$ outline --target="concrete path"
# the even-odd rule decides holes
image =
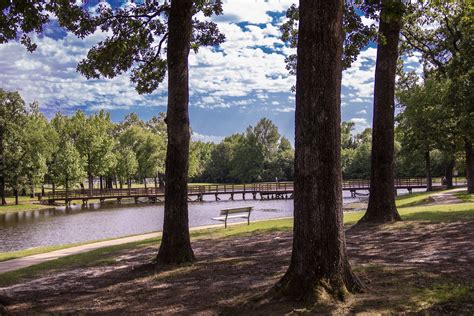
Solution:
[[[437,193],[430,195],[430,202],[424,205],[431,205],[450,204],[463,203],[464,201],[455,196],[454,193],[467,190],[465,189],[467,188],[456,188],[454,189]]]
[[[0,274],[3,273],[12,271],[46,262],[68,256],[87,252],[101,248],[129,243],[162,236],[162,232],[155,232],[146,234],[139,235],[92,243],[53,251],[51,252],[33,255],[1,262],[0,263]],[[223,224],[215,224],[213,225],[209,225],[190,228],[190,231],[200,230],[214,228],[223,228]],[[285,219],[283,218],[274,218],[270,219],[252,221],[251,223],[263,221]],[[234,223],[228,223],[228,226],[243,224],[241,222],[236,222]]]

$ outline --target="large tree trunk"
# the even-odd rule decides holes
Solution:
[[[445,166],[446,187],[447,189],[451,189],[454,188],[453,181],[453,171],[455,164],[455,158],[452,156],[451,156],[447,162]]]
[[[4,149],[4,145],[3,141],[4,135],[3,128],[0,128],[0,193],[1,205],[6,205],[5,192],[5,178],[4,174],[5,170],[5,162]]]
[[[296,107],[294,207],[294,229],[292,255],[290,265],[285,275],[268,294],[275,299],[286,299],[311,303],[322,300],[326,295],[342,300],[347,292],[356,290],[360,284],[352,273],[346,254],[342,209],[342,180],[340,156],[340,108],[342,33],[341,25],[343,6],[342,0],[328,0],[322,1],[300,0],[300,10],[296,94]]]
[[[382,5],[379,32],[385,39],[382,43],[380,39],[377,48],[377,54],[375,74],[373,126],[372,139],[370,193],[367,211],[360,222],[388,222],[401,220],[395,204],[394,177],[394,99],[396,70],[398,58],[398,46],[403,4],[397,1],[383,0]]]
[[[430,152],[428,149],[425,153],[425,161],[426,175],[427,187],[427,191],[431,191],[433,190],[432,185],[431,165]]]
[[[466,164],[466,168],[467,188],[467,192],[473,195],[474,191],[474,161],[473,150],[473,146],[471,141],[465,140],[465,146]]]
[[[188,59],[192,29],[192,22],[193,0],[172,0],[168,23],[169,30],[167,54],[168,70],[168,104],[166,121],[167,125],[168,139],[166,161],[165,207],[162,242],[157,257],[157,262],[161,264],[176,264],[193,261],[194,257],[190,241],[188,217],[187,186],[188,175],[190,134],[188,108],[189,95],[188,76]]]

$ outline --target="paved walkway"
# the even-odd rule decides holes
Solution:
[[[448,204],[463,203],[464,201],[455,196],[454,193],[462,191],[466,191],[466,188],[456,188],[454,189],[437,193],[430,195],[430,202],[425,205],[433,205]]]
[[[83,253],[105,247],[113,246],[133,242],[140,241],[161,236],[162,232],[156,232],[139,235],[92,243],[53,251],[24,257],[1,262],[0,263],[0,274],[43,263],[49,261],[72,255]],[[212,225],[209,225],[189,228],[193,231],[214,228],[223,228],[223,224],[216,224]],[[282,218],[273,218],[269,219],[252,221],[252,223],[262,221],[275,220],[284,219]],[[243,224],[241,222],[237,222],[235,223],[228,223],[228,226]]]

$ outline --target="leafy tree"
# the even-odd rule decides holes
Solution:
[[[146,1],[133,5],[114,8],[103,5],[98,6],[97,12],[91,13],[87,7],[82,7],[76,2],[56,0],[48,1],[44,0],[26,4],[10,3],[2,10],[2,19],[10,22],[0,25],[0,41],[4,42],[18,37],[20,32],[40,31],[49,18],[49,13],[53,13],[58,19],[59,24],[65,27],[81,38],[100,30],[110,35],[91,49],[84,60],[79,63],[78,70],[88,78],[112,78],[128,71],[138,93],[150,93],[157,89],[168,70],[168,94],[167,131],[169,136],[166,162],[165,216],[162,241],[157,259],[158,263],[179,263],[194,260],[189,238],[187,212],[187,182],[189,149],[188,86],[188,57],[191,46],[196,52],[201,45],[215,45],[223,42],[224,36],[220,34],[215,23],[207,20],[198,20],[199,12],[206,17],[223,12],[221,0],[212,1],[172,0],[170,5],[167,1]],[[26,35],[24,42],[30,50],[34,50],[34,46]]]
[[[345,122],[341,122],[341,143],[342,149],[347,149],[354,148],[355,146],[355,141],[352,135],[353,130],[356,123],[349,121]]]
[[[70,187],[81,182],[86,175],[85,168],[84,170],[85,163],[84,159],[76,148],[71,140],[64,136],[60,141],[60,145],[57,152],[55,153],[52,164],[52,173],[54,182],[64,186],[66,190],[66,196],[67,198],[67,193]]]
[[[130,179],[137,173],[138,169],[138,163],[136,155],[134,151],[129,147],[121,147],[118,148],[116,169],[116,173],[120,184],[120,188],[122,188],[125,181],[130,189]]]
[[[223,139],[221,143],[217,144],[211,154],[210,160],[209,167],[205,172],[205,176],[208,181],[217,182],[233,182],[231,181],[244,182],[239,179],[233,178],[233,174],[235,174],[235,171],[232,171],[232,166],[237,148],[241,146],[244,142],[244,136],[241,134],[234,134]]]
[[[165,142],[163,137],[154,134],[148,131],[144,131],[144,137],[137,147],[137,151],[136,153],[138,161],[138,167],[137,174],[140,179],[146,179],[147,177],[151,177],[155,179],[155,186],[157,186],[157,180],[160,174],[164,173],[166,151],[166,147]]]
[[[474,140],[473,124],[474,118],[474,95],[473,91],[474,73],[474,49],[472,44],[473,38],[472,26],[474,22],[474,8],[470,2],[460,1],[456,2],[434,2],[427,5],[420,5],[406,16],[407,24],[402,30],[404,47],[411,53],[416,52],[421,53],[423,65],[427,70],[442,81],[447,89],[448,96],[445,106],[450,114],[449,119],[456,121],[454,128],[456,135],[464,145],[469,192],[474,192],[474,157],[472,153],[472,144]],[[448,166],[448,175],[453,171]],[[452,158],[450,164],[454,165]]]
[[[343,176],[348,179],[368,179],[370,176],[370,167],[371,145],[372,138],[371,137],[372,130],[368,128],[361,133],[355,136],[354,143],[355,148],[342,148],[342,156]]]
[[[85,157],[86,163],[86,167],[89,185],[89,189],[93,189],[93,182],[94,176],[100,176],[101,178],[110,174],[115,169],[116,159],[113,150],[115,145],[115,141],[112,135],[113,127],[109,114],[102,110],[88,117],[82,111],[77,111],[71,118],[67,129],[70,137],[75,145],[81,156]],[[102,189],[102,180],[100,185]]]
[[[398,47],[402,18],[405,8],[404,3],[396,1],[382,0],[380,6],[379,31],[380,36],[377,46],[377,53],[375,73],[374,96],[374,106],[372,138],[370,193],[367,211],[359,222],[388,222],[401,220],[395,204],[394,177],[394,108],[395,80],[398,58]]]
[[[10,92],[0,89],[0,194],[2,206],[6,204],[5,195],[5,187],[7,182],[17,191],[21,174],[20,166],[21,162],[21,158],[24,153],[20,146],[23,135],[23,129],[27,120],[27,111],[25,103],[18,92]]]
[[[45,176],[48,172],[48,164],[51,162],[53,154],[57,151],[59,136],[55,130],[42,113],[40,113],[39,108],[37,104],[33,104],[30,109],[26,125],[24,129],[22,144],[25,150],[25,154],[23,158],[24,171],[23,171],[29,186],[31,187],[31,194],[34,194],[34,187],[44,183]]]
[[[284,298],[301,301],[320,302],[326,297],[343,298],[348,291],[355,291],[360,284],[352,273],[346,253],[342,216],[342,194],[340,154],[341,141],[340,136],[340,95],[342,71],[342,48],[343,34],[342,25],[343,1],[323,1],[301,0],[300,5],[297,56],[296,113],[295,184],[293,249],[290,265],[285,275],[270,292],[270,296],[277,299]]]
[[[189,177],[192,179],[203,179],[204,174],[207,168],[212,168],[212,166],[209,166],[209,161],[210,163],[212,153],[216,145],[212,143],[208,142],[195,141],[191,143],[190,147],[189,170]]]

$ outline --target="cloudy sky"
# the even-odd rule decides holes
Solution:
[[[263,116],[275,121],[281,133],[294,140],[294,95],[290,90],[296,79],[286,71],[284,59],[293,51],[281,42],[279,28],[286,10],[296,0],[224,0],[224,15],[214,18],[227,39],[219,48],[201,48],[197,54],[190,53],[190,117],[195,139],[216,140],[236,132],[242,132],[249,125],[253,125]],[[52,23],[45,30],[43,35],[34,39],[39,48],[33,53],[29,53],[19,43],[11,42],[0,46],[0,85],[3,89],[20,91],[26,101],[39,101],[41,109],[49,118],[59,111],[68,114],[80,109],[89,113],[102,109],[110,111],[113,121],[120,121],[127,113],[135,112],[145,120],[160,112],[166,111],[166,82],[152,95],[138,95],[126,74],[111,80],[88,80],[76,72],[76,66],[92,45],[105,38],[104,34],[95,34],[82,40],[61,30]],[[355,63],[343,73],[342,106],[343,120],[355,121],[358,130],[370,126],[372,113],[373,77],[374,73],[376,49],[371,46],[363,50]],[[97,1],[89,0],[93,6]]]

